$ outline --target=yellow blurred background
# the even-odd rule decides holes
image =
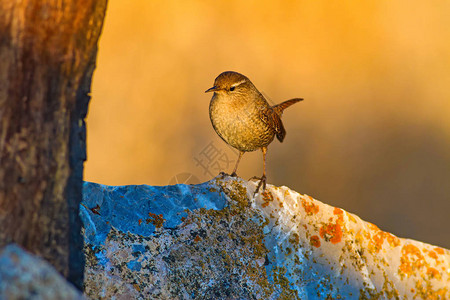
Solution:
[[[88,120],[88,160],[85,166],[85,180],[112,185],[140,184],[165,185],[180,182],[195,183],[209,180],[221,170],[231,173],[237,155],[215,133],[209,120],[208,109],[211,94],[204,93],[221,71],[232,70],[247,75],[272,104],[294,97],[304,97],[304,101],[289,108],[282,117],[288,135],[283,143],[273,141],[268,150],[268,183],[285,185],[299,192],[308,194],[328,204],[341,207],[401,237],[408,237],[450,248],[450,0],[370,1],[139,1],[111,0],[99,46],[98,65],[94,77]],[[259,152],[245,154],[237,174],[246,179],[262,173],[262,156]]]

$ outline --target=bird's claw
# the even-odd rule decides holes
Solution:
[[[228,177],[232,177],[237,178],[238,176],[236,172],[234,172],[230,174],[226,173],[222,171],[219,173],[219,177],[220,176],[223,178]]]
[[[254,176],[248,180],[256,179],[260,180],[254,193],[254,197],[256,195],[261,187],[262,185],[262,191],[260,192],[264,192],[266,188],[266,177],[264,174],[262,177],[258,177]]]
[[[219,173],[220,174],[218,175],[222,177],[222,179],[226,177],[226,176],[230,176],[228,174],[222,171]]]

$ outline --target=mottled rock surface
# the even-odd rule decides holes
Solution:
[[[6,299],[10,300],[21,299],[37,299],[56,300],[65,299],[69,300],[74,299],[80,300],[85,299],[81,293],[73,286],[69,283],[47,262],[27,252],[18,246],[11,244],[0,250],[0,299]]]
[[[90,297],[95,298],[178,299],[376,299],[414,298],[441,299],[450,298],[450,250],[411,240],[399,238],[339,208],[332,207],[283,187],[268,186],[264,194],[253,197],[255,183],[225,176],[220,176],[204,184],[157,187],[143,185],[115,187],[85,182],[81,215],[84,223],[85,249],[87,260],[85,275],[85,293]]]

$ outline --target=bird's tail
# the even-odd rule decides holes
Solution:
[[[272,107],[275,112],[281,117],[284,110],[285,109],[290,106],[298,102],[303,100],[303,98],[295,98],[283,102]]]

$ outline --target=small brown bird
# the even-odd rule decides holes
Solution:
[[[267,146],[273,141],[275,134],[280,143],[284,140],[286,133],[282,123],[281,118],[284,109],[302,100],[301,98],[294,98],[271,107],[264,97],[247,77],[239,73],[231,71],[221,73],[215,80],[214,86],[204,92],[214,92],[209,108],[210,118],[213,126],[217,134],[227,143],[239,151],[239,156],[235,167],[231,176],[236,176],[237,167],[244,153],[261,149],[263,154],[264,168],[262,178],[254,177],[251,179],[261,179],[254,194],[257,193],[262,184],[264,192],[266,185],[266,160]]]

